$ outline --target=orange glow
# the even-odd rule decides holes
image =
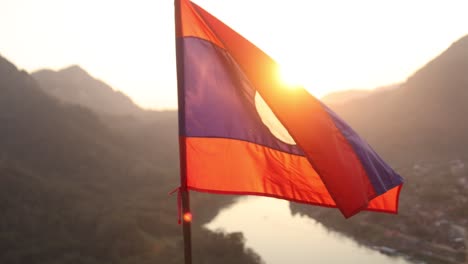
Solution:
[[[186,212],[185,214],[184,212],[183,218],[184,222],[188,222],[188,223],[192,222],[192,214],[190,212]]]
[[[317,98],[323,97],[327,94],[332,91],[330,88],[324,88],[314,84],[316,84],[314,72],[303,60],[299,59],[288,59],[290,60],[282,61],[277,71],[277,75],[280,81],[284,88],[290,89],[294,89],[303,88],[311,94]],[[328,78],[331,80],[335,78],[333,77],[322,76],[320,77],[324,79]],[[292,53],[292,58],[297,57],[300,55]]]
[[[300,64],[295,67],[286,67],[282,65],[278,69],[278,75],[281,82],[283,83],[285,88],[293,89],[301,87],[305,86],[304,85],[304,75],[301,74],[303,73],[297,69],[300,69]]]

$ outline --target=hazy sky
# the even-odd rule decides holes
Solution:
[[[288,77],[294,81],[302,83],[315,95],[321,96],[333,90],[356,88],[368,89],[405,80],[412,73],[447,48],[450,44],[468,33],[468,0],[425,1],[407,0],[380,1],[370,0],[341,1],[269,0],[196,0],[197,3],[238,31],[282,64]],[[20,68],[30,71],[45,68],[59,69],[74,64],[80,65],[92,75],[131,96],[135,102],[145,107],[160,109],[176,107],[176,85],[173,16],[173,0],[39,0],[0,0],[0,54],[13,62]]]

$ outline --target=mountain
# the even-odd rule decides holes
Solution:
[[[361,244],[378,249],[389,254],[401,254],[418,262],[431,263],[465,263],[468,259],[468,171],[468,80],[468,35],[454,43],[445,51],[416,72],[397,88],[383,91],[342,103],[328,105],[333,109],[368,141],[405,179],[400,199],[400,207],[398,216],[370,213],[363,213],[346,221],[336,211],[324,208],[313,208],[295,204],[290,205],[293,214],[304,214],[314,218],[329,228],[354,238]]]
[[[99,113],[124,115],[123,114],[129,115],[142,113],[142,109],[135,104],[129,97],[119,91],[117,91],[105,83],[92,77],[85,70],[75,65],[58,71],[46,70],[42,70],[32,73],[32,77],[36,80],[44,91],[64,102],[83,106]]]
[[[330,106],[377,149],[381,154],[403,165],[420,160],[458,159],[468,157],[468,151],[464,146],[468,146],[468,122],[464,122],[468,108],[468,35],[453,44],[444,52],[415,73],[396,89],[386,90],[340,104],[331,104]]]
[[[172,145],[178,136],[172,133],[171,140],[161,141],[151,147],[160,149],[164,156],[152,155],[139,149],[135,142],[141,141],[110,126],[102,116],[83,106],[65,103],[48,95],[45,87],[24,71],[20,71],[0,55],[0,213],[0,263],[82,263],[86,264],[107,263],[182,263],[183,251],[181,228],[177,224],[177,199],[167,193],[178,185],[177,149]],[[199,242],[194,245],[194,263],[260,263],[260,257],[246,248],[241,234],[212,233],[201,226],[223,205],[231,201],[219,197],[194,195],[191,202],[198,215],[192,224],[193,235]],[[167,130],[165,126],[159,126],[161,120],[154,120],[152,134],[168,135],[178,128],[175,126]],[[147,145],[155,144],[148,140]]]
[[[394,85],[389,85],[376,88],[372,90],[364,90],[354,89],[341,91],[333,92],[324,96],[321,100],[323,102],[327,104],[333,105],[342,104],[347,102],[353,100],[361,98],[366,97],[374,93],[381,92],[398,88],[401,84],[392,84]]]
[[[165,160],[167,166],[178,166],[176,152],[168,152],[167,149],[178,149],[177,132],[177,111],[162,111],[146,110],[139,107],[126,95],[114,89],[102,81],[95,78],[80,67],[76,65],[58,71],[46,70],[39,70],[31,75],[38,83],[40,88],[46,93],[64,103],[83,107],[92,110],[108,128],[120,134],[122,138],[129,142],[129,147],[141,154],[148,156],[157,156]]]
[[[341,104],[351,100],[359,98],[368,96],[372,91],[368,90],[365,90],[354,89],[350,90],[338,91],[330,93],[321,98],[321,101],[327,104]]]

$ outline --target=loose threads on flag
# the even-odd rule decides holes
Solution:
[[[171,195],[177,192],[177,207],[178,213],[177,211],[178,218],[178,222],[179,226],[181,224],[182,214],[182,206],[181,191],[181,187],[177,187],[177,188],[170,192],[169,195]],[[190,216],[190,221],[186,221],[186,222],[190,222],[191,220],[191,213]],[[184,215],[184,222],[185,220],[185,213]]]

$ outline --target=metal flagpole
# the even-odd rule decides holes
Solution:
[[[175,33],[176,51],[177,71],[178,93],[178,113],[179,137],[180,181],[179,196],[181,200],[182,212],[182,224],[184,244],[184,254],[185,264],[192,264],[191,232],[191,224],[192,216],[190,212],[189,193],[187,188],[186,152],[186,147],[185,140],[182,136],[185,129],[185,114],[184,91],[184,80],[183,49],[181,41],[179,39],[182,35],[181,12],[181,0],[174,0],[175,16]]]

